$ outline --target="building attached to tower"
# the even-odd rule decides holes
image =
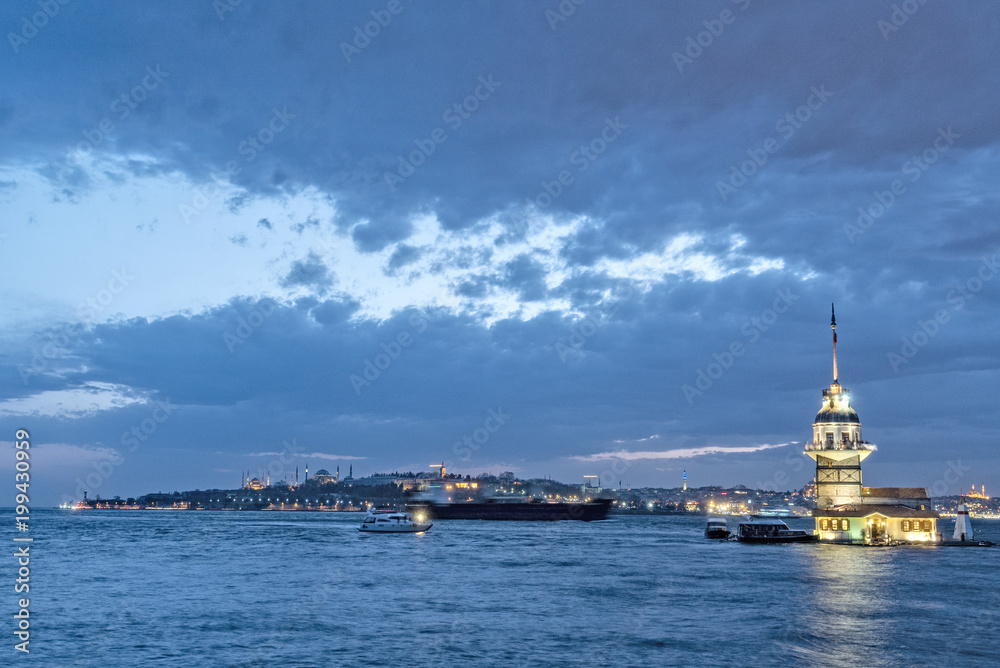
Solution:
[[[835,312],[831,312],[831,327],[833,334],[833,382],[822,394],[822,404],[813,424],[813,438],[805,447],[805,453],[816,462],[815,489],[817,506],[813,513],[816,521],[816,534],[824,541],[864,544],[875,544],[893,542],[936,542],[941,540],[936,524],[939,515],[932,509],[930,498],[924,488],[880,488],[863,486],[862,463],[877,447],[862,438],[860,418],[852,406],[849,391],[839,384]]]

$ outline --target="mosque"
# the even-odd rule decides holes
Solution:
[[[328,483],[353,482],[353,465],[351,465],[349,475],[341,480],[339,466],[337,466],[335,475],[325,469],[321,469],[315,472],[310,482],[308,465],[305,465],[304,479],[300,486],[298,466],[295,470],[294,477],[286,481],[279,481],[276,485],[292,488],[297,488],[303,485],[323,485]],[[240,489],[257,491],[262,490],[271,486],[270,473],[262,474],[260,478],[251,476],[250,471],[243,471]]]
[[[863,487],[861,463],[877,449],[875,445],[863,440],[861,432],[862,423],[851,404],[849,391],[839,384],[835,311],[831,310],[831,326],[833,333],[833,381],[829,388],[822,391],[822,405],[813,423],[813,440],[805,445],[805,454],[816,461],[815,485],[817,506],[813,513],[816,522],[815,531],[821,541],[858,544],[883,544],[897,542],[941,542],[937,527],[938,513],[934,511],[925,488]]]

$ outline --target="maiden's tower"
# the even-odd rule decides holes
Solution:
[[[876,446],[862,439],[860,418],[852,406],[849,391],[839,383],[835,311],[831,309],[831,328],[833,332],[833,383],[822,392],[822,405],[813,424],[813,440],[805,445],[805,454],[816,461],[815,477],[817,506],[813,513],[816,521],[815,533],[824,541],[863,544],[880,544],[898,542],[937,542],[941,540],[936,524],[938,517],[924,488],[909,488],[863,487],[862,462],[876,450]]]

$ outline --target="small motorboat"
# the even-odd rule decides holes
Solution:
[[[707,525],[705,531],[705,537],[708,539],[725,539],[729,538],[730,534],[728,530],[726,519],[722,517],[710,517],[707,522]]]
[[[791,530],[786,523],[778,519],[754,517],[740,522],[736,537],[738,541],[750,543],[775,543],[812,542],[817,540],[817,536],[813,535],[801,530]]]
[[[432,528],[432,523],[426,520],[425,516],[421,514],[414,514],[398,511],[369,511],[358,530],[362,532],[381,533],[422,533]]]

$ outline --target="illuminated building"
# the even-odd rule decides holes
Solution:
[[[321,485],[330,482],[336,482],[335,478],[325,469],[320,469],[314,473],[312,479],[313,483]]]
[[[260,479],[255,477],[253,478],[250,477],[250,471],[243,472],[243,481],[241,485],[241,489],[261,490],[270,485],[269,472],[267,475],[267,479],[266,483]]]
[[[822,405],[813,424],[813,440],[805,445],[805,454],[816,461],[815,490],[817,506],[813,514],[816,520],[816,534],[824,541],[866,544],[901,541],[910,542],[935,542],[940,540],[936,524],[939,515],[931,509],[930,499],[923,488],[863,487],[861,463],[876,450],[876,446],[862,439],[860,419],[851,404],[849,391],[839,384],[835,312],[831,311],[831,327],[833,334],[833,382],[822,394]]]
[[[981,492],[976,492],[974,484],[972,483],[970,491],[965,493],[964,496],[968,498],[977,499],[989,500],[991,498],[985,494],[985,484],[981,485]]]

